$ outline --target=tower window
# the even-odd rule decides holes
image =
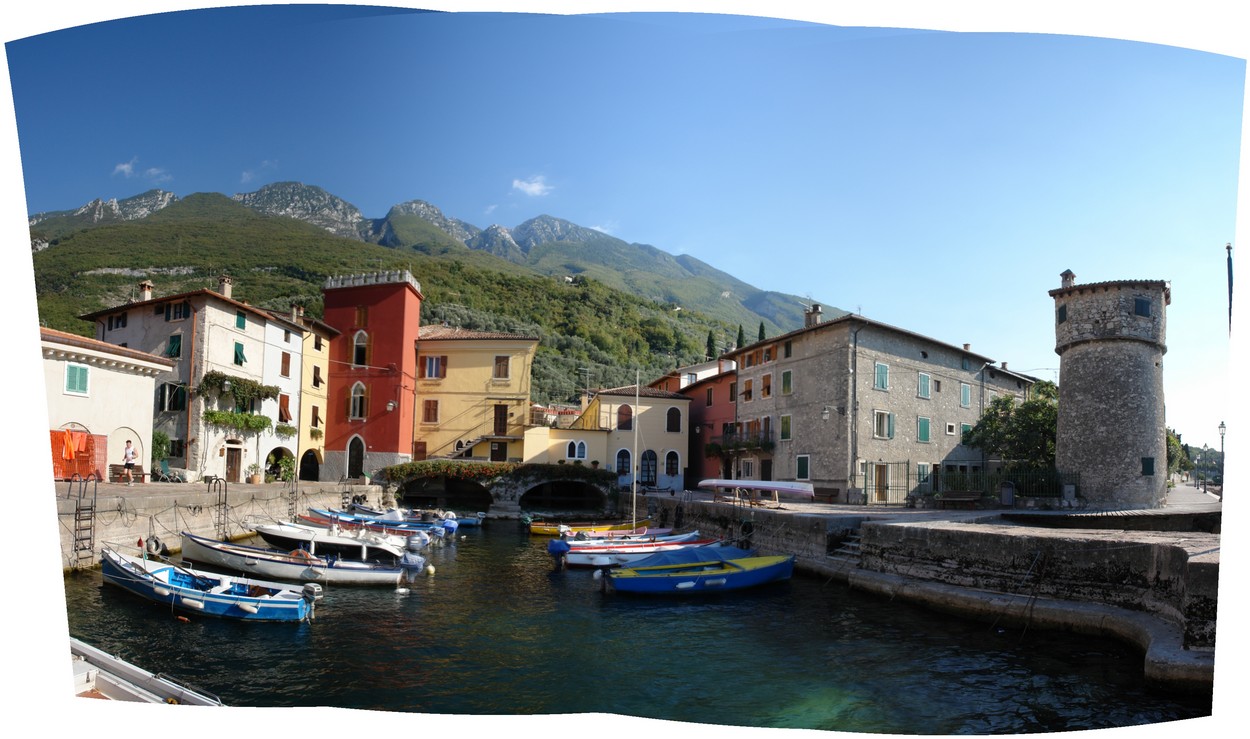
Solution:
[[[1067,318],[1067,313],[1066,304],[1059,306],[1057,310],[1057,323],[1061,324],[1065,322]]]
[[[1152,476],[1155,474],[1154,469],[1154,463],[1155,461],[1153,457],[1141,457],[1142,473],[1143,476]]]
[[[1134,303],[1134,314],[1138,316],[1150,317],[1151,313],[1151,301],[1147,298],[1135,298]]]

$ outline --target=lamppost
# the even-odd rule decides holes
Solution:
[[[1226,431],[1226,425],[1222,420],[1218,428],[1221,442],[1220,474],[1221,488],[1222,489],[1224,470],[1224,439]]]

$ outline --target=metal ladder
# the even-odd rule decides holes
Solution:
[[[216,492],[218,497],[215,509],[215,523],[218,540],[227,541],[229,533],[228,528],[228,484],[225,478],[214,476],[206,476],[207,490],[211,493]]]
[[[89,474],[87,478],[83,478],[76,472],[68,482],[68,497],[74,497],[74,486],[76,482],[78,487],[75,505],[71,568],[76,569],[93,566],[95,559],[94,548],[95,534],[94,525],[98,491],[98,480],[94,474]],[[88,496],[88,485],[90,485],[90,492]]]

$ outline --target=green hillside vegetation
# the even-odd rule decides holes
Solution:
[[[286,312],[293,301],[304,305],[310,316],[322,315],[321,285],[328,276],[408,268],[423,286],[423,320],[471,328],[528,333],[541,339],[534,372],[533,399],[541,403],[570,399],[586,383],[583,368],[590,370],[591,386],[631,385],[637,369],[646,381],[678,366],[701,360],[709,330],[728,341],[737,327],[693,311],[673,311],[669,305],[641,299],[584,276],[572,281],[536,274],[532,270],[430,235],[409,249],[390,248],[333,236],[320,228],[293,219],[261,215],[221,194],[196,194],[140,221],[106,225],[66,234],[32,256],[40,320],[45,326],[89,336],[94,327],[77,316],[132,301],[142,278],[153,280],[156,297],[216,286],[220,273],[234,277],[233,297],[263,308]]]

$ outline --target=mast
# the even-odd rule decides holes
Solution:
[[[635,401],[633,412],[633,429],[634,433],[633,448],[633,459],[635,467],[634,473],[631,477],[632,498],[631,507],[631,529],[637,528],[636,503],[638,480],[638,475],[640,471],[640,460],[638,456],[638,441],[640,417],[639,399],[640,395],[640,370],[636,370]]]

